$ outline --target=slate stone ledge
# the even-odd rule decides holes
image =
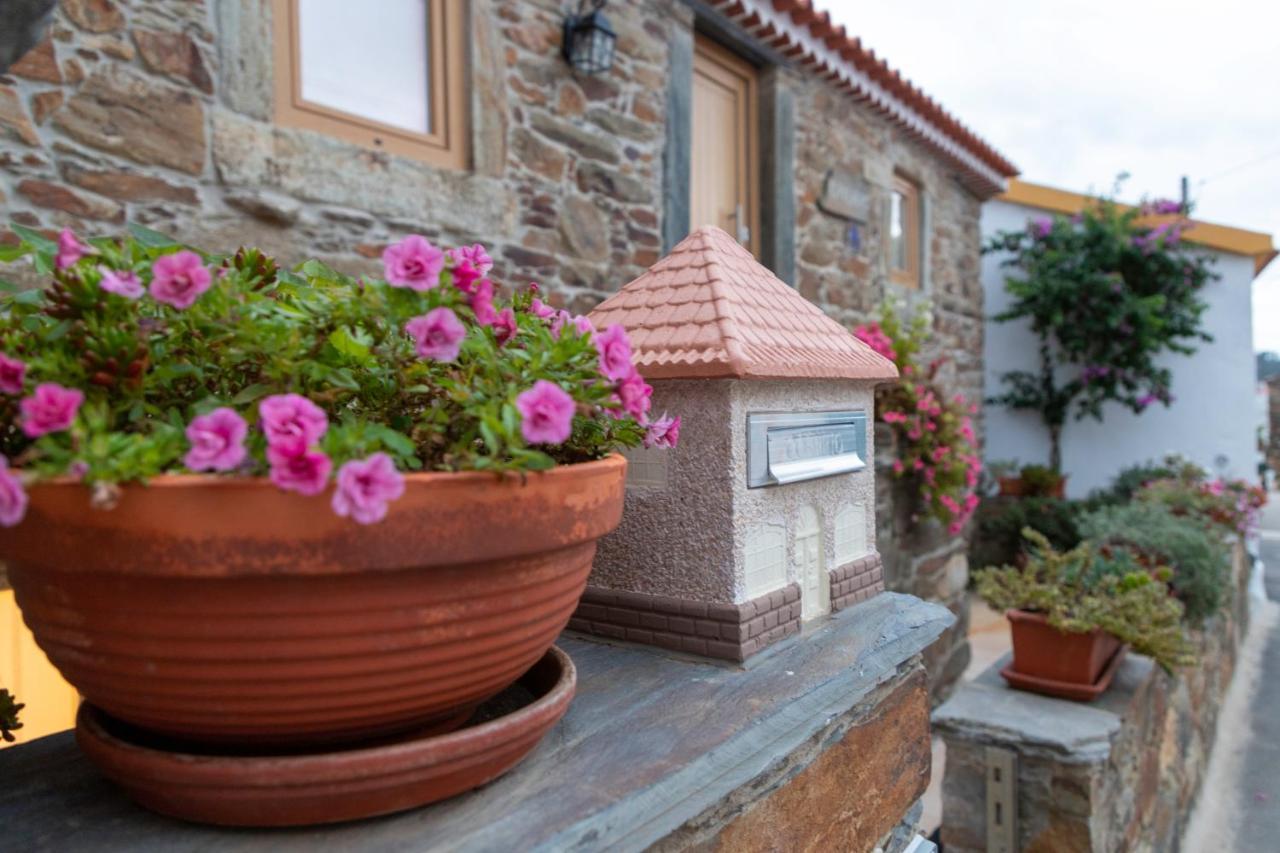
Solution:
[[[487,787],[444,803],[393,816],[326,828],[257,832],[188,825],[146,812],[97,775],[79,753],[69,732],[0,752],[0,825],[14,849],[207,851],[430,850],[638,851],[679,839],[711,838],[777,793],[822,769],[824,753],[889,744],[885,766],[859,768],[859,761],[838,760],[836,770],[857,767],[870,787],[839,788],[846,823],[880,807],[868,848],[908,814],[928,778],[927,697],[919,654],[955,620],[950,611],[909,596],[887,593],[839,613],[798,641],[773,648],[741,667],[668,657],[660,650],[612,645],[567,635],[558,642],[573,657],[579,673],[578,693],[565,718],[519,767]],[[900,745],[912,749],[909,772],[894,764]],[[883,778],[893,792],[892,803],[871,788]],[[865,746],[849,739],[861,730],[870,738]],[[900,722],[917,715],[917,725]]]

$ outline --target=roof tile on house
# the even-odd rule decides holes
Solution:
[[[619,322],[630,334],[635,365],[646,379],[711,378],[892,380],[898,376],[896,367],[774,275],[724,231],[710,226],[695,231],[648,271],[591,311],[590,318],[599,329]]]

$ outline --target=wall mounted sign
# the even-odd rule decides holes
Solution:
[[[747,470],[749,488],[780,485],[858,471],[866,468],[866,413],[861,411],[805,413],[752,413],[747,416]]]
[[[831,169],[827,174],[824,180],[822,193],[818,201],[819,208],[830,215],[864,224],[869,220],[870,206],[870,195],[869,184],[863,176],[841,169]]]

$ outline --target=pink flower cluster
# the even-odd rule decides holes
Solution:
[[[210,288],[213,278],[200,255],[188,249],[157,257],[151,268],[152,278],[149,291],[154,300],[181,310],[189,309],[202,294]],[[138,299],[147,291],[136,271],[130,269],[118,270],[101,264],[97,269],[100,276],[99,285],[106,292],[131,300]],[[82,244],[70,229],[63,229],[59,236],[55,265],[60,270],[68,269],[86,256],[97,253],[92,247]]]
[[[855,336],[865,342],[874,350],[881,355],[896,363],[898,357],[893,340],[886,334],[880,324],[875,322],[865,325],[860,325],[854,329]]]

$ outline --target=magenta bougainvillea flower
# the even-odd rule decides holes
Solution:
[[[60,270],[70,267],[91,251],[90,248],[80,243],[73,232],[65,227],[59,234],[57,242],[57,251],[55,259],[56,268]]]
[[[142,296],[145,291],[144,287],[137,274],[131,271],[119,271],[104,267],[100,269],[102,276],[100,283],[101,289],[128,299],[136,299]]]
[[[21,522],[25,514],[28,503],[28,497],[22,482],[8,467],[8,460],[0,455],[0,526],[11,527]]]
[[[34,438],[67,429],[71,426],[84,399],[83,393],[79,390],[67,388],[56,383],[43,383],[37,386],[33,395],[21,401],[20,406],[22,417],[22,430],[29,437]]]
[[[445,253],[420,235],[409,235],[398,243],[388,246],[383,253],[384,276],[390,285],[424,292],[439,286],[440,274],[444,267]]]
[[[25,376],[27,367],[23,361],[0,354],[0,392],[13,395],[21,394],[24,390]]]
[[[332,508],[339,516],[351,518],[361,524],[371,524],[382,520],[387,514],[389,502],[400,498],[405,488],[404,478],[396,468],[394,462],[387,454],[378,452],[362,460],[353,460],[344,464],[337,473],[335,489],[332,500]]]
[[[521,432],[524,439],[531,444],[560,444],[568,439],[572,431],[572,420],[576,407],[573,398],[555,383],[539,379],[532,388],[521,393],[516,399],[516,407],[522,417]]]
[[[318,495],[325,489],[332,467],[332,460],[322,452],[308,449],[298,453],[289,452],[278,447],[268,446],[266,456],[270,466],[269,477],[276,486],[286,491],[292,491],[309,496]]]
[[[632,353],[629,339],[624,327],[619,324],[612,324],[603,331],[595,335],[594,340],[598,354],[601,373],[610,380],[619,381],[626,379],[633,371],[631,359]]]
[[[320,440],[328,429],[328,418],[325,412],[307,398],[297,394],[286,394],[267,397],[260,402],[259,409],[262,430],[266,436],[269,447],[287,455],[298,455]]]
[[[1031,233],[1037,237],[1042,239],[1046,237],[1052,232],[1053,224],[1053,220],[1048,217],[1039,217],[1032,221],[1030,225]]]
[[[466,328],[451,309],[444,307],[438,307],[422,316],[414,317],[405,324],[405,331],[415,340],[415,350],[421,358],[444,362],[454,361],[457,357],[466,334]]]
[[[246,458],[247,452],[244,443],[248,433],[248,426],[242,417],[230,408],[222,407],[193,419],[186,429],[186,436],[191,446],[184,459],[184,464],[193,471],[230,471],[240,466]]]
[[[156,258],[152,268],[151,295],[155,300],[181,310],[189,308],[211,285],[212,277],[199,255],[189,249]]]
[[[673,448],[678,444],[681,421],[681,417],[677,416],[673,418],[664,413],[662,417],[648,424],[643,442],[643,446],[647,448]]]

